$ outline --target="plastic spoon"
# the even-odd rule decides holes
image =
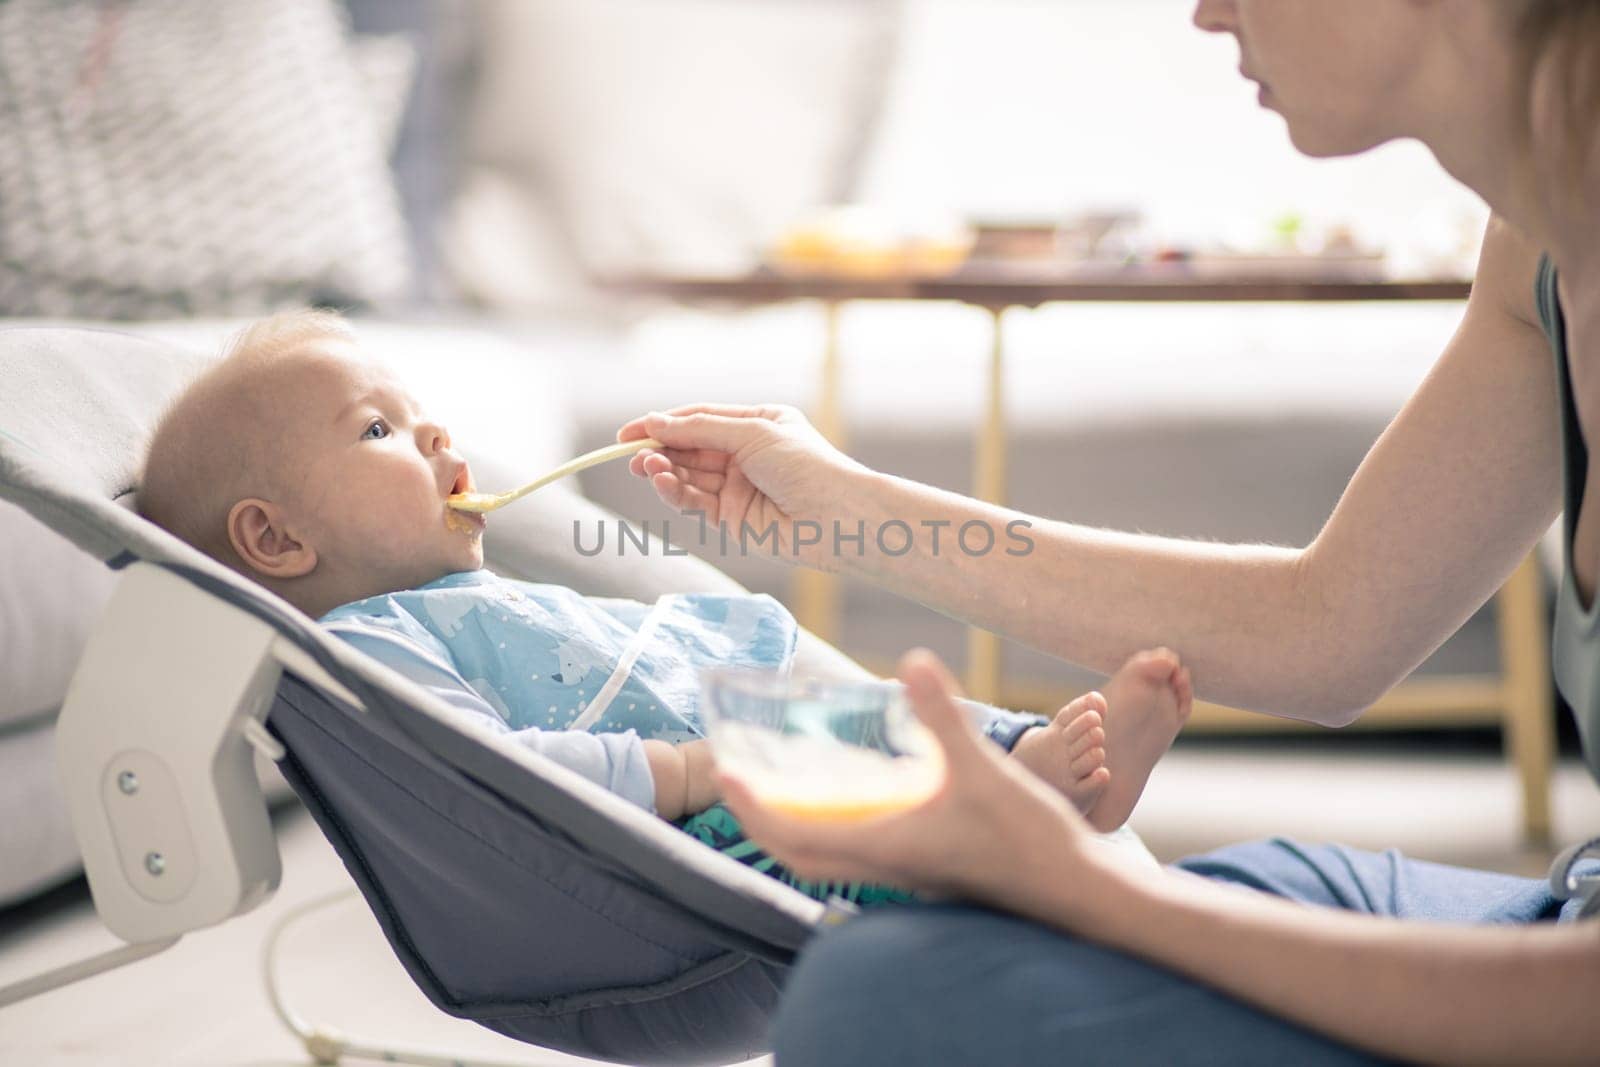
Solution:
[[[537,479],[513,491],[497,494],[472,492],[449,495],[446,503],[453,509],[481,514],[496,510],[556,481],[591,467],[630,455],[644,448],[663,449],[662,443],[650,437],[604,447],[576,457]]]

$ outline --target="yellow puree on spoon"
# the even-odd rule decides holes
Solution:
[[[560,479],[593,466],[630,455],[646,448],[662,449],[662,443],[650,437],[600,448],[575,458],[516,490],[498,494],[472,492],[449,495],[446,503],[454,510],[481,514],[496,510]],[[464,530],[473,528],[464,519],[451,513],[446,520],[455,520],[451,528]]]

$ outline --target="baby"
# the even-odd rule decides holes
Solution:
[[[789,613],[767,596],[688,595],[665,597],[655,604],[585,597],[563,587],[503,580],[482,569],[485,517],[454,512],[445,498],[475,488],[467,463],[389,371],[363,353],[343,319],[328,312],[292,312],[253,324],[168,410],[152,439],[139,500],[143,515],[298,607],[341,638],[434,692],[478,723],[536,750],[762,870],[772,865],[745,842],[721,805],[697,711],[699,672],[709,666],[789,667],[799,630]],[[1103,697],[1080,698],[1050,720],[971,704],[979,729],[1065,796],[1102,832],[1118,828],[1132,811],[1150,772],[1189,714],[1189,675],[1165,649],[1136,654],[1104,686]]]

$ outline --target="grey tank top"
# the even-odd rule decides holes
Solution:
[[[1555,357],[1562,420],[1565,494],[1563,526],[1564,561],[1557,600],[1552,644],[1554,677],[1559,690],[1574,712],[1589,771],[1600,780],[1600,613],[1594,604],[1583,607],[1572,570],[1572,548],[1575,525],[1583,500],[1589,456],[1572,395],[1564,319],[1557,294],[1556,272],[1548,256],[1541,258],[1536,281],[1536,296],[1539,316]]]
[[[1564,504],[1563,533],[1564,561],[1556,605],[1552,647],[1554,676],[1558,688],[1574,713],[1587,765],[1592,775],[1600,781],[1600,612],[1593,603],[1586,609],[1580,599],[1571,564],[1574,529],[1583,501],[1589,456],[1573,400],[1564,321],[1558,297],[1555,270],[1547,255],[1540,260],[1536,282],[1537,309],[1555,358],[1563,435]],[[1559,900],[1581,900],[1576,917],[1600,916],[1600,877],[1585,858],[1600,857],[1600,836],[1567,848],[1554,860],[1548,878],[1551,893]]]

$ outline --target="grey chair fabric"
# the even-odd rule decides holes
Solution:
[[[115,567],[139,558],[167,567],[220,599],[269,622],[362,700],[355,709],[294,675],[284,675],[268,723],[290,749],[284,773],[336,848],[404,966],[434,1005],[513,1037],[573,1053],[635,1063],[729,1062],[759,1053],[788,962],[822,917],[823,906],[701,845],[635,806],[523,748],[496,745],[458,727],[442,701],[326,634],[299,611],[115,503],[131,500],[146,439],[162,407],[198,365],[199,357],[157,342],[107,331],[34,327],[0,332],[0,493],[93,555]]]

